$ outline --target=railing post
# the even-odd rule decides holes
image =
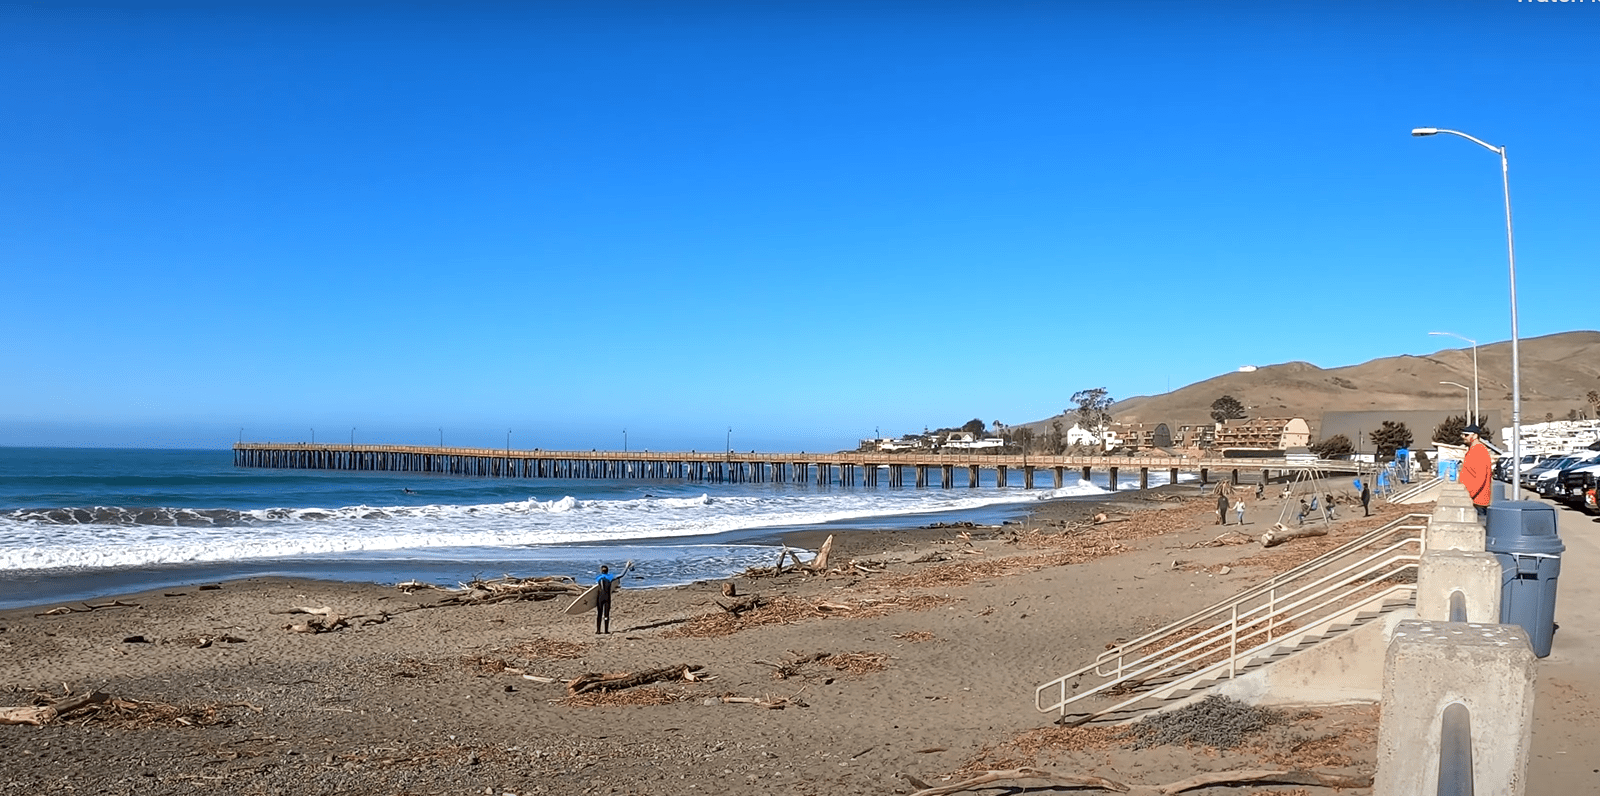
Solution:
[[[1449,709],[1456,703],[1469,712],[1479,740],[1466,736],[1472,781],[1484,783],[1485,792],[1503,796],[1524,796],[1530,755],[1537,661],[1523,628],[1512,625],[1406,620],[1399,623],[1387,650],[1381,708],[1374,796],[1411,796],[1428,793],[1455,793],[1444,789],[1446,744],[1461,740],[1460,712]]]
[[[1236,675],[1238,628],[1238,605],[1236,602],[1232,607],[1230,627],[1230,648],[1229,679],[1234,679]],[[1270,643],[1271,637],[1269,630],[1268,640]]]

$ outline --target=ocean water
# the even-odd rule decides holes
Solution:
[[[1018,515],[1038,500],[1105,495],[1105,483],[1078,482],[1058,490],[1013,488],[927,489],[801,484],[718,484],[675,480],[497,479],[436,475],[235,468],[231,451],[0,448],[0,607],[16,607],[257,575],[278,575],[389,583],[416,579],[450,586],[478,577],[566,575],[588,580],[601,564],[635,560],[634,586],[664,586],[724,576],[775,560],[780,533],[800,529],[912,527],[938,521],[998,522]]]

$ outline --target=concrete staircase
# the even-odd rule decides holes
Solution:
[[[1093,704],[1087,705],[1085,714],[1067,714],[1061,722],[1068,725],[1097,726],[1133,723],[1147,715],[1178,709],[1213,694],[1221,694],[1255,704],[1305,704],[1307,692],[1303,687],[1271,688],[1274,678],[1265,671],[1280,664],[1298,670],[1310,668],[1327,673],[1320,662],[1330,657],[1326,652],[1333,647],[1372,647],[1371,643],[1352,643],[1357,634],[1376,637],[1378,647],[1396,621],[1414,616],[1414,597],[1390,597],[1374,606],[1342,614],[1317,629],[1251,650],[1237,661],[1231,675],[1226,666],[1196,677],[1175,676],[1142,683],[1146,700],[1106,713],[1095,713]],[[1313,701],[1340,702],[1376,697],[1381,681],[1381,664],[1365,679],[1368,687],[1352,690],[1357,683],[1347,676],[1339,677],[1342,694]],[[1324,689],[1335,683],[1323,682]]]
[[[1061,724],[1114,723],[1134,720],[1153,711],[1171,709],[1216,691],[1255,703],[1364,700],[1373,698],[1381,684],[1382,654],[1350,656],[1318,650],[1383,646],[1386,628],[1410,613],[1415,601],[1415,574],[1427,515],[1408,515],[1173,624],[1109,649],[1091,663],[1035,688],[1035,706],[1042,712],[1057,712]]]

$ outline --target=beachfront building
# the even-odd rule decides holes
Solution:
[[[914,435],[907,435],[901,438],[877,438],[861,440],[858,447],[859,451],[874,451],[891,453],[923,450],[929,447],[928,441],[925,437]]]
[[[1224,420],[1215,424],[1214,447],[1221,449],[1246,449],[1280,451],[1307,447],[1310,443],[1310,427],[1304,418],[1251,418],[1240,420]]]
[[[1185,424],[1177,426],[1177,432],[1174,436],[1174,443],[1181,447],[1198,450],[1211,448],[1215,438],[1215,424]]]
[[[1123,447],[1132,451],[1159,449],[1171,449],[1175,443],[1168,423],[1118,423],[1113,427],[1120,440]]]
[[[1084,428],[1078,423],[1074,423],[1074,425],[1064,433],[1064,444],[1068,447],[1099,448],[1103,450],[1109,450],[1115,448],[1120,442],[1117,432],[1110,430],[1106,432],[1103,438],[1092,431]]]
[[[949,434],[940,447],[962,450],[1003,449],[1005,443],[1003,439],[997,437],[979,438],[973,432],[956,432]]]

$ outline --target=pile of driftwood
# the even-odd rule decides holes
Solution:
[[[26,725],[41,726],[58,721],[87,722],[112,722],[142,726],[207,726],[228,722],[220,709],[231,707],[245,707],[259,712],[261,708],[246,703],[212,704],[182,706],[116,697],[99,691],[93,691],[54,699],[40,695],[36,705],[0,708],[0,725]]]
[[[388,613],[365,615],[344,615],[326,606],[321,607],[293,607],[284,611],[272,612],[293,615],[307,615],[306,619],[286,625],[282,628],[290,632],[316,634],[334,632],[354,626],[367,626],[386,623],[392,615]]]
[[[742,575],[747,578],[774,577],[789,573],[821,574],[827,572],[829,559],[834,538],[831,534],[825,540],[815,557],[809,562],[802,562],[795,551],[784,545],[781,549],[776,562],[772,567],[750,567]],[[786,566],[786,559],[790,562]]]
[[[774,679],[783,680],[798,676],[806,665],[815,664],[829,666],[838,671],[857,675],[880,671],[886,668],[887,655],[880,653],[859,652],[849,653],[818,652],[807,655],[798,655],[790,660],[780,663],[757,659],[755,663],[772,667]]]
[[[510,601],[530,600],[535,601],[547,600],[562,596],[575,596],[583,591],[570,576],[551,576],[518,578],[508,574],[491,580],[476,578],[454,590],[416,581],[397,584],[397,588],[407,593],[428,589],[446,592],[447,596],[441,598],[435,607],[462,605],[479,605]]]

